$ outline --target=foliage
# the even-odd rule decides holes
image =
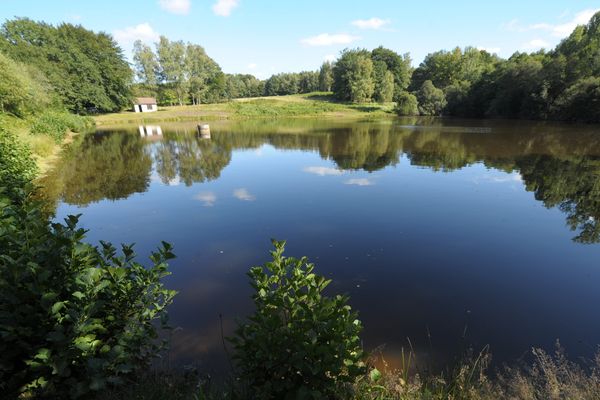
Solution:
[[[373,97],[376,102],[382,103],[391,102],[393,98],[394,94],[394,77],[392,72],[388,71],[385,63],[379,61],[374,64],[374,80],[375,84]]]
[[[393,99],[397,100],[398,96],[409,86],[413,70],[411,66],[411,60],[409,54],[407,53],[402,56],[391,50],[381,46],[371,51],[371,57],[374,63],[383,62],[386,68],[393,76]]]
[[[421,115],[440,115],[446,105],[446,102],[444,92],[440,89],[436,88],[430,80],[426,80],[417,93],[418,108]]]
[[[418,103],[417,99],[413,94],[406,92],[402,92],[399,96],[397,102],[395,110],[399,116],[410,116],[419,115]]]
[[[31,124],[31,133],[35,135],[46,135],[52,137],[56,143],[61,143],[65,136],[68,130],[78,133],[82,132],[93,127],[94,123],[93,119],[72,114],[62,111],[45,111],[35,117]]]
[[[600,77],[590,77],[579,80],[571,86],[566,89],[557,99],[553,107],[554,116],[564,120],[589,122],[600,121]]]
[[[131,71],[127,62],[124,58],[120,48],[110,35],[103,33],[95,33],[78,26],[64,23],[56,26],[23,18],[18,18],[4,22],[0,31],[0,50],[17,62],[25,63],[42,71],[66,107],[71,111],[79,113],[88,113],[112,111],[118,111],[129,104],[129,85],[131,78]]]
[[[416,93],[428,79],[434,86],[443,90],[447,101],[444,114],[472,117],[499,117],[541,119],[558,119],[591,122],[600,122],[600,116],[597,111],[600,100],[597,79],[600,75],[600,11],[591,18],[588,24],[576,27],[571,34],[550,52],[540,51],[530,54],[517,52],[505,61],[484,51],[468,47],[463,50],[457,47],[451,51],[440,51],[428,54],[413,74],[409,89]]]
[[[27,145],[21,142],[15,133],[0,127],[0,188],[4,188],[3,196],[7,196],[13,201],[18,202],[22,200],[22,192],[19,190],[24,187],[35,178],[37,171],[37,167],[31,156],[31,152]]]
[[[328,92],[332,91],[333,79],[333,67],[331,62],[327,61],[322,64],[322,65],[319,71],[319,91]]]
[[[24,117],[46,107],[50,106],[56,101],[47,81],[43,75],[34,68],[18,62],[14,61],[0,52],[0,113],[7,112],[19,117]]]
[[[241,377],[246,380],[255,398],[269,399],[306,398],[321,399],[336,395],[342,382],[352,382],[364,369],[359,337],[361,325],[347,303],[347,298],[339,295],[330,298],[321,294],[330,281],[313,273],[314,265],[309,263],[305,257],[298,259],[283,256],[285,242],[272,241],[276,249],[271,252],[273,260],[261,266],[251,268],[249,274],[252,286],[257,292],[252,296],[257,310],[248,320],[239,326],[233,339],[236,351],[236,358]]]
[[[113,200],[125,198],[133,193],[146,191],[149,184],[152,167],[152,157],[144,148],[144,141],[136,135],[115,133],[110,135],[87,135],[78,137],[63,153],[61,158],[56,167],[41,183],[50,190],[54,191],[66,202],[83,206],[107,198]],[[207,162],[199,158],[198,163]],[[189,156],[184,156],[183,160],[188,160]]]
[[[5,196],[0,201],[0,248],[4,249],[0,263],[0,348],[0,392],[3,398],[14,398],[23,393],[36,396],[80,397],[91,391],[98,391],[110,385],[123,383],[128,374],[147,365],[160,348],[154,320],[166,321],[166,307],[171,303],[175,293],[162,287],[161,279],[168,274],[166,261],[173,257],[171,246],[164,242],[161,248],[151,255],[152,267],[146,268],[136,261],[132,246],[122,245],[122,255],[109,243],[102,242],[101,249],[84,243],[85,231],[77,226],[78,216],[69,216],[64,224],[51,224],[42,213],[40,204],[27,202],[21,206],[11,205]]]

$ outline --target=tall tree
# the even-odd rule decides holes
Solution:
[[[371,59],[371,54],[368,50],[357,49],[351,50],[347,49],[342,52],[333,69],[334,79],[333,91],[336,97],[342,100],[354,102],[365,102],[370,101],[374,90],[373,71],[373,63]]]
[[[431,81],[427,80],[422,85],[417,94],[419,112],[423,115],[430,115],[435,116],[441,114],[446,104],[445,96],[442,90],[435,87]]]
[[[160,65],[160,75],[163,82],[171,83],[176,94],[179,105],[183,105],[186,101],[189,83],[186,64],[186,45],[181,41],[171,42],[167,37],[161,36],[157,45],[157,52]]]
[[[332,90],[333,80],[333,67],[331,62],[327,61],[322,64],[322,65],[319,71],[319,91],[329,92]]]
[[[401,56],[392,50],[380,46],[371,52],[371,57],[374,63],[382,62],[385,63],[387,70],[393,74],[393,80],[394,82],[393,95],[395,101],[401,93],[406,90],[410,83],[413,70],[411,64],[410,54],[406,53],[402,56]]]
[[[142,82],[151,87],[155,87],[158,83],[158,79],[157,75],[159,70],[159,64],[156,56],[151,47],[145,44],[140,40],[136,40],[134,43],[133,55],[134,67],[137,78]]]
[[[120,48],[109,34],[95,33],[80,26],[65,24],[55,26],[22,18],[5,21],[0,32],[0,50],[15,60],[35,67],[44,73],[65,105],[72,111],[80,113],[90,112],[117,111],[129,104],[129,85],[131,81],[131,71]]]

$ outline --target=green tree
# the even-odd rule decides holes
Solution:
[[[158,78],[157,76],[159,68],[158,60],[151,47],[145,44],[141,40],[137,40],[134,42],[133,55],[134,67],[137,78],[145,84],[151,87],[155,87],[158,83]]]
[[[398,98],[397,103],[395,110],[399,116],[410,116],[419,115],[418,103],[417,98],[413,94],[406,92],[402,92]]]
[[[387,70],[393,74],[394,87],[393,92],[393,99],[396,100],[401,93],[406,90],[410,83],[413,70],[411,64],[410,55],[407,53],[402,56],[391,50],[381,46],[371,51],[371,57],[374,63],[381,62],[385,63]]]
[[[183,105],[186,101],[189,85],[186,62],[186,45],[181,41],[171,42],[167,37],[161,36],[157,45],[157,53],[160,66],[160,74],[163,82],[172,84],[172,88],[175,92],[177,97],[177,101],[179,105]]]
[[[446,105],[446,102],[444,94],[442,90],[435,87],[431,81],[427,80],[422,85],[420,89],[417,93],[418,106],[420,114],[425,115],[440,115]]]
[[[374,64],[374,93],[373,97],[375,101],[382,103],[391,102],[393,98],[394,92],[394,75],[387,68],[386,64],[381,61],[376,61]]]
[[[322,65],[319,71],[319,91],[329,92],[332,90],[333,80],[333,67],[331,62],[327,61],[322,64]]]
[[[79,113],[94,112],[117,111],[129,105],[129,85],[131,81],[131,70],[123,55],[122,51],[110,35],[101,32],[97,33],[69,24],[61,24],[56,27],[48,24],[20,18],[4,22],[0,31],[0,50],[14,60],[34,67],[42,71],[64,104],[69,110]]]
[[[351,50],[347,49],[342,52],[333,69],[334,77],[334,82],[333,89],[335,96],[341,100],[356,102],[365,102],[370,101],[374,91],[373,68],[373,63],[371,59],[371,54],[366,50],[357,49]]]

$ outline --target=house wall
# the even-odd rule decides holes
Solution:
[[[140,104],[135,104],[134,107],[134,112],[150,112],[157,111],[157,105],[153,104],[147,105],[148,104],[144,104],[138,105]]]

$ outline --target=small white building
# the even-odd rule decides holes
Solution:
[[[135,99],[134,106],[133,105],[134,112],[153,112],[158,110],[157,105],[157,103],[155,98],[147,97],[140,97]]]

